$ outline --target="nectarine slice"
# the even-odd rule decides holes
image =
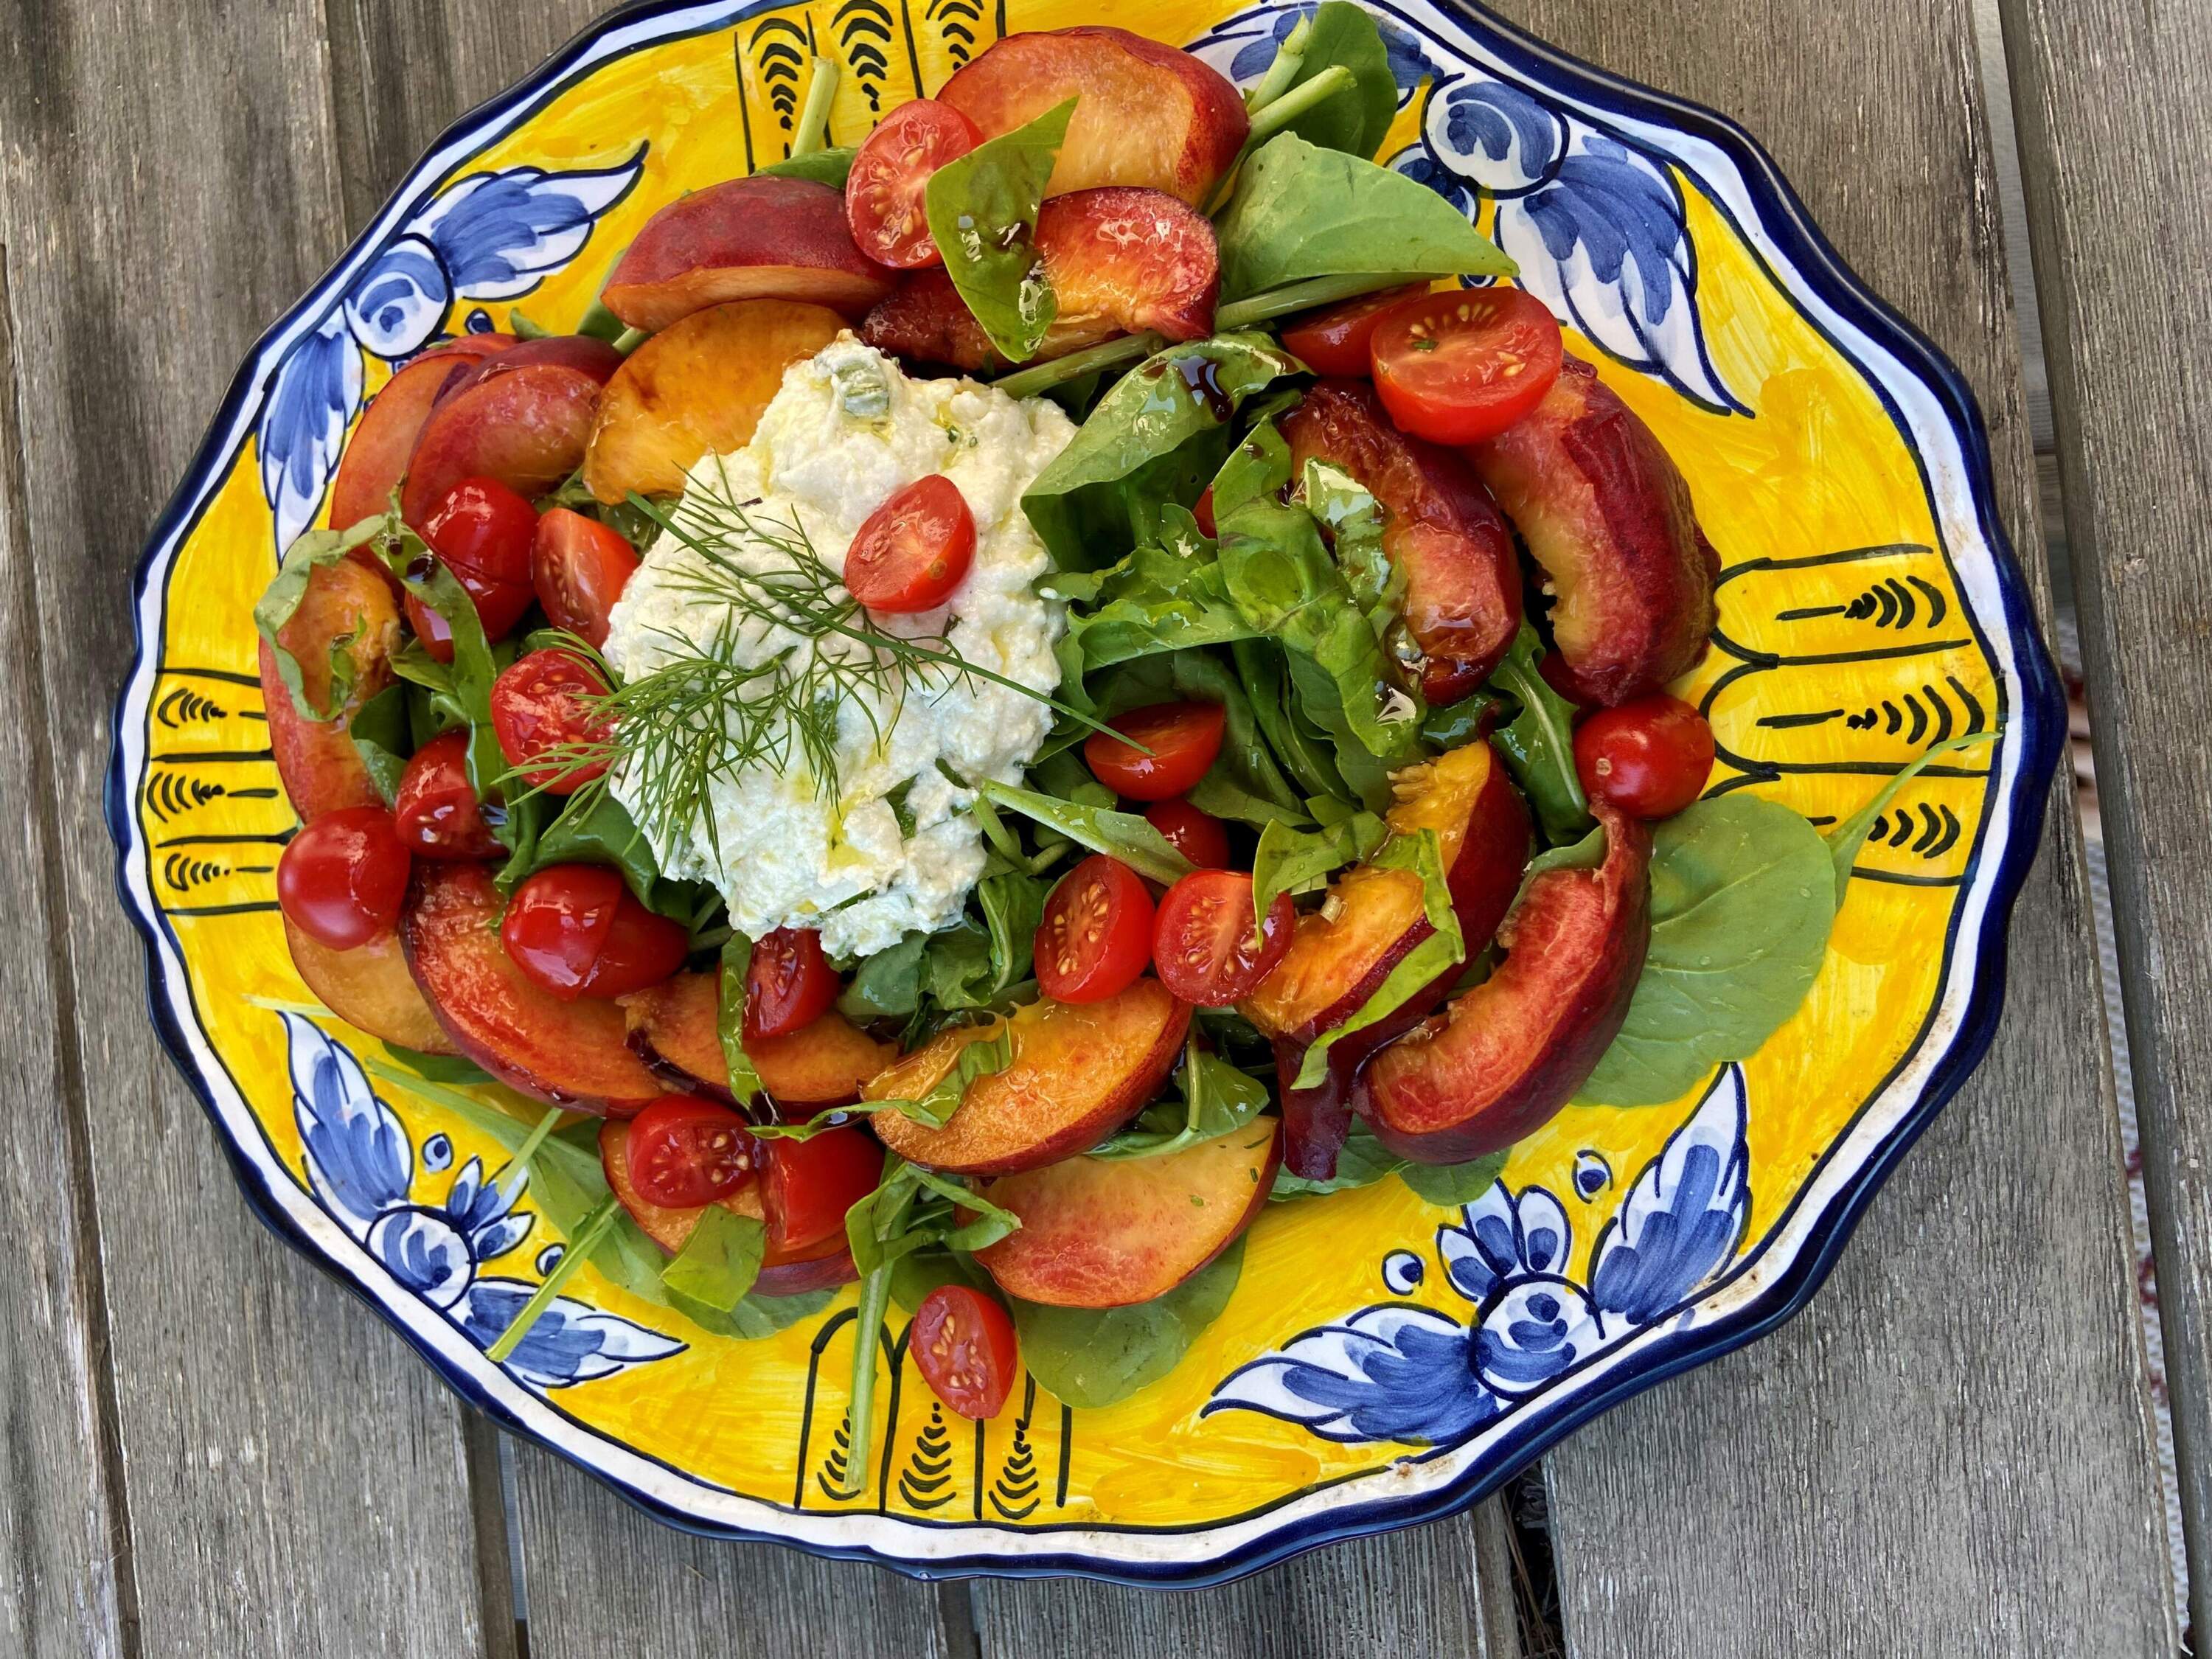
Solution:
[[[1094,1147],[1143,1108],[1176,1064],[1190,1018],[1190,1010],[1148,976],[1105,1000],[1080,1006],[1044,1001],[1018,1009],[1010,1020],[1012,1060],[1004,1071],[975,1079],[945,1127],[934,1129],[896,1110],[879,1111],[870,1120],[879,1139],[908,1161],[953,1173],[996,1175],[1037,1168]],[[968,1027],[945,1031],[871,1080],[861,1094],[867,1100],[919,1097],[951,1071],[962,1048],[994,1035],[996,1027]]]
[[[634,1221],[663,1250],[672,1256],[680,1252],[708,1206],[672,1207],[655,1204],[640,1195],[629,1175],[626,1147],[631,1126],[627,1120],[610,1119],[602,1125],[599,1139],[602,1169],[612,1193]],[[779,1257],[772,1249],[765,1258],[752,1293],[765,1296],[793,1295],[849,1283],[858,1276],[844,1238],[833,1237],[803,1257]],[[716,1203],[733,1214],[767,1222],[761,1182],[755,1176]]]
[[[465,336],[417,356],[397,371],[368,404],[345,446],[331,496],[330,525],[341,530],[386,510],[391,495],[403,477],[422,428],[444,388],[467,363],[495,355],[517,343],[512,336],[489,334]]]
[[[989,1182],[981,1196],[1020,1218],[1020,1228],[976,1254],[1001,1290],[1026,1301],[1067,1307],[1108,1308],[1148,1301],[1171,1291],[1217,1258],[1263,1208],[1273,1182],[1280,1139],[1277,1120],[1261,1117],[1237,1130],[1177,1152],[1145,1159],[1073,1158]]]
[[[583,480],[601,501],[619,502],[632,490],[648,495],[681,491],[690,468],[707,453],[726,454],[746,444],[791,364],[811,356],[837,337],[844,322],[824,307],[776,300],[748,300],[709,307],[684,318],[641,345],[609,382],[601,398],[584,465]]]
[[[301,931],[287,918],[283,923],[291,960],[308,989],[335,1015],[354,1027],[386,1042],[430,1054],[450,1054],[456,1051],[412,979],[396,933],[388,933],[349,951],[335,951]]]
[[[278,671],[276,657],[264,640],[258,646],[259,674],[273,757],[286,795],[303,822],[338,808],[384,805],[348,732],[350,720],[363,704],[392,683],[392,655],[399,644],[399,608],[387,580],[349,557],[313,570],[292,617],[277,631],[277,639],[299,664],[302,690],[312,708],[331,709],[332,645],[340,640],[354,675],[349,692],[328,720],[313,720],[301,714]]]
[[[720,979],[716,973],[682,973],[659,985],[622,998],[630,1045],[651,1069],[678,1088],[727,1100],[732,1098],[719,1029]],[[781,1037],[751,1040],[745,1048],[772,1101],[805,1109],[792,1115],[810,1117],[827,1107],[850,1103],[858,1098],[862,1085],[896,1058],[896,1049],[870,1036],[833,1010],[802,1029]]]
[[[540,362],[512,368],[469,382],[439,399],[421,430],[403,486],[401,501],[404,520],[418,531],[449,490],[465,477],[487,477],[506,484],[527,498],[544,494],[566,479],[583,459],[602,386],[592,373],[558,363]]]
[[[973,375],[1009,366],[959,295],[948,273],[941,267],[909,272],[895,291],[870,311],[858,332],[866,343],[903,360],[946,365]]]

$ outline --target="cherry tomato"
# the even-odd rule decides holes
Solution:
[[[1253,881],[1249,874],[1228,870],[1203,870],[1178,880],[1161,900],[1154,933],[1153,954],[1159,981],[1178,999],[1206,1006],[1226,1006],[1249,994],[1288,951],[1296,920],[1290,896],[1278,894],[1255,939]]]
[[[935,245],[925,214],[925,188],[931,176],[941,167],[969,153],[982,140],[979,129],[964,113],[949,105],[925,97],[898,106],[872,131],[854,155],[846,185],[846,208],[854,240],[862,252],[880,264],[905,270],[943,264],[943,255]]]
[[[1573,744],[1577,770],[1588,795],[1634,817],[1650,820],[1674,816],[1698,799],[1716,757],[1713,734],[1706,720],[1692,706],[1662,693],[1592,714],[1576,728]]]
[[[586,996],[607,1000],[660,982],[681,967],[689,950],[689,933],[681,925],[644,908],[629,891],[620,872],[608,866],[567,863],[538,872],[516,890],[501,922],[501,936],[507,954],[526,977],[563,1001]]]
[[[690,931],[680,923],[648,909],[629,892],[626,886],[582,991],[585,995],[608,1000],[661,983],[682,968],[690,951]]]
[[[849,549],[843,572],[843,582],[854,598],[871,611],[888,614],[910,614],[930,611],[945,603],[964,579],[973,561],[976,532],[971,511],[955,483],[939,473],[916,481],[892,495],[862,524]]]
[[[884,1150],[873,1138],[855,1127],[830,1129],[805,1139],[779,1139],[767,1145],[763,1195],[767,1221],[769,1255],[773,1258],[799,1258],[842,1231],[848,1208],[876,1188],[884,1171]]]
[[[641,563],[630,544],[619,532],[593,519],[567,508],[555,507],[538,519],[531,556],[532,582],[537,599],[553,624],[579,635],[596,647],[605,645],[610,612]]]
[[[1226,713],[1219,704],[1190,702],[1153,705],[1133,710],[1109,722],[1127,742],[1095,732],[1085,742],[1085,760],[1098,779],[1127,797],[1148,803],[1182,795],[1201,779],[1220,751]]]
[[[433,860],[485,860],[499,856],[503,849],[485,821],[467,769],[469,734],[455,730],[432,739],[410,758],[402,775],[392,811],[399,838],[414,855]]]
[[[408,885],[410,861],[389,812],[378,806],[356,806],[327,812],[301,828],[285,848],[276,870],[277,899],[285,916],[318,942],[335,951],[352,950],[390,933],[398,921]]]
[[[994,1418],[1004,1407],[1016,1377],[1018,1337],[1010,1316],[997,1301],[966,1285],[943,1285],[927,1294],[915,1314],[908,1346],[923,1378],[940,1401],[960,1416],[979,1420]]]
[[[1324,376],[1365,378],[1370,374],[1370,342],[1385,313],[1427,290],[1425,284],[1413,284],[1354,298],[1307,315],[1285,327],[1280,337],[1284,348]]]
[[[1084,859],[1057,883],[1048,899],[1034,938],[1035,971],[1040,988],[1047,997],[1063,1003],[1095,1003],[1119,994],[1140,976],[1148,963],[1152,939],[1154,905],[1141,878],[1126,864],[1100,854]]]
[[[760,1144],[747,1132],[744,1119],[727,1108],[692,1097],[668,1095],[650,1103],[633,1119],[624,1148],[631,1183],[647,1202],[674,1208],[692,1208],[709,1204],[734,1192],[754,1170]]]
[[[602,745],[609,736],[609,722],[595,716],[591,700],[605,696],[609,688],[591,666],[572,653],[550,648],[535,651],[514,662],[495,679],[489,697],[493,726],[503,756],[527,785],[560,795],[569,794],[606,770],[605,761],[578,763],[574,752],[579,747]]]
[[[1193,510],[1193,516],[1201,533],[1210,538],[1217,538],[1218,533],[1214,513],[1212,488],[1209,485],[1202,493]]]
[[[531,554],[538,517],[530,501],[507,485],[489,477],[463,478],[442,497],[423,524],[423,540],[455,574],[471,573],[487,583],[528,588],[531,580]]]
[[[1187,860],[1200,868],[1226,868],[1231,862],[1230,842],[1223,822],[1179,797],[1145,805],[1142,815]]]
[[[529,607],[534,594],[527,586],[487,582],[475,573],[454,568],[453,574],[472,602],[488,641],[495,641],[510,633]],[[410,627],[434,661],[449,664],[453,660],[453,634],[444,617],[410,592],[404,593],[404,608]],[[427,575],[435,561],[418,558],[410,568],[410,574],[417,578]]]
[[[743,1035],[747,1041],[786,1036],[811,1024],[828,1012],[841,990],[840,980],[823,953],[817,932],[786,927],[771,931],[755,945],[747,973]]]
[[[1404,431],[1439,444],[1468,445],[1497,435],[1532,410],[1557,378],[1563,361],[1559,325],[1540,301],[1517,288],[1446,291],[1408,301],[1387,313],[1374,330],[1370,354],[1376,391],[1393,420]]]

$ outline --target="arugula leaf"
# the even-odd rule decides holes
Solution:
[[[1070,611],[1067,637],[1079,648],[1083,671],[1088,672],[1137,658],[1253,637],[1255,632],[1226,598],[1211,542],[1199,538],[1197,549],[1188,554],[1170,545],[1151,544],[1138,548],[1106,571],[1096,573],[1097,601]],[[1186,516],[1182,508],[1170,507],[1167,514]]]
[[[1513,696],[1520,708],[1514,719],[1492,734],[1522,793],[1528,795],[1547,839],[1555,843],[1580,840],[1589,824],[1587,802],[1577,772],[1572,750],[1572,707],[1545,681],[1537,665],[1544,647],[1535,629],[1524,623],[1510,652],[1493,673],[1490,684]]]
[[[1398,88],[1378,27],[1365,9],[1346,0],[1325,0],[1307,21],[1303,57],[1297,71],[1282,90],[1291,91],[1337,65],[1348,69],[1355,82],[1352,90],[1332,96],[1294,118],[1285,129],[1316,145],[1364,158],[1372,158],[1386,137],[1398,110]]]
[[[1269,1194],[1270,1203],[1353,1189],[1376,1184],[1405,1167],[1405,1161],[1386,1149],[1363,1120],[1354,1117],[1344,1145],[1339,1149],[1334,1176],[1321,1181],[1296,1176],[1286,1166],[1279,1167]]]
[[[1326,1076],[1328,1051],[1340,1039],[1389,1017],[1423,988],[1467,958],[1464,938],[1444,875],[1437,836],[1432,829],[1423,829],[1417,836],[1395,836],[1370,860],[1379,868],[1410,869],[1419,874],[1423,883],[1425,915],[1434,932],[1401,958],[1363,1006],[1340,1024],[1320,1035],[1308,1048],[1291,1086],[1301,1089],[1317,1087]]]
[[[1223,300],[1231,301],[1314,276],[1401,272],[1410,276],[1462,275],[1514,276],[1518,267],[1445,199],[1415,179],[1361,157],[1320,148],[1289,131],[1270,140],[1246,162],[1234,198],[1219,226]],[[1329,109],[1324,103],[1305,119]]]
[[[988,872],[978,884],[976,896],[990,939],[992,967],[988,1001],[1031,975],[1034,939],[1049,891],[1049,884],[1021,870]]]
[[[344,648],[352,642],[350,635],[331,643],[332,703],[328,709],[317,709],[307,697],[301,665],[293,653],[280,642],[278,635],[297,613],[313,572],[343,558],[352,550],[390,533],[393,520],[389,513],[362,520],[343,532],[331,529],[309,531],[297,538],[288,550],[276,574],[253,608],[256,629],[271,653],[280,677],[301,718],[320,724],[332,720],[345,700],[339,678],[350,686],[351,664]]]
[[[1181,1106],[1166,1101],[1148,1108],[1133,1123],[1088,1153],[1091,1158],[1110,1160],[1152,1158],[1176,1152],[1245,1127],[1267,1104],[1271,1097],[1266,1085],[1200,1048],[1194,1035],[1176,1079],[1184,1098]]]
[[[696,1304],[726,1316],[732,1313],[757,1281],[765,1253],[765,1225],[758,1218],[738,1215],[717,1203],[707,1206],[681,1250],[664,1267],[661,1279],[675,1306]]]
[[[501,892],[511,895],[520,884],[541,870],[557,864],[584,863],[611,866],[619,870],[639,902],[663,914],[688,915],[692,906],[680,902],[672,883],[665,883],[652,848],[622,803],[606,788],[591,787],[558,801],[557,813],[530,836],[517,836],[515,848],[495,878]],[[545,798],[550,805],[559,798]]]
[[[841,191],[846,188],[851,167],[857,153],[855,146],[822,149],[793,155],[756,169],[758,175],[797,178],[825,184]]]
[[[963,1285],[1004,1304],[994,1280],[966,1255],[939,1247],[911,1251],[891,1266],[890,1299],[910,1313],[917,1312],[922,1301],[932,1291],[945,1285]]]
[[[1078,100],[1072,99],[1018,129],[987,141],[932,173],[925,190],[925,209],[931,231],[953,284],[996,349],[1018,364],[1034,356],[1057,315],[1057,304],[1032,241],[1038,210]]]
[[[1836,902],[1838,909],[1844,902],[1854,866],[1877,817],[1889,806],[1904,787],[1943,754],[1994,741],[2000,735],[2002,727],[1987,731],[1962,734],[1934,744],[1895,773],[1860,810],[1837,825],[1826,837],[1834,868]]]
[[[741,1103],[763,1093],[764,1085],[744,1047],[743,1029],[753,943],[732,930],[720,953],[717,1030],[728,1073],[730,1093]]]
[[[1279,818],[1300,825],[1310,820],[1299,793],[1278,765],[1243,683],[1212,653],[1187,648],[1127,664],[1094,682],[1097,713],[1106,719],[1151,703],[1179,700],[1205,701],[1224,708],[1224,746],[1205,777],[1188,793],[1192,804],[1216,816],[1259,827]],[[1096,803],[1111,806],[1115,798],[1068,756],[1075,779],[1097,793]],[[1085,799],[1064,787],[1041,765],[1033,774],[1051,793],[1072,799]],[[1231,649],[1240,651],[1255,641],[1241,641]]]
[[[1422,739],[1442,750],[1462,747],[1485,735],[1495,721],[1503,700],[1497,694],[1480,689],[1464,699],[1443,708],[1431,708],[1419,725]]]
[[[1240,1276],[1245,1242],[1241,1237],[1210,1266],[1163,1296],[1148,1302],[1101,1310],[1054,1307],[1007,1297],[1024,1364],[1039,1385],[1072,1407],[1097,1408],[1115,1404],[1167,1374],[1227,1305]]]
[[[1322,734],[1310,732],[1293,709],[1285,654],[1276,641],[1237,642],[1231,651],[1255,722],[1263,732],[1272,754],[1309,798],[1334,799],[1351,804],[1358,799],[1340,772]]]
[[[997,805],[1025,816],[1093,850],[1111,854],[1150,879],[1171,884],[1195,868],[1143,817],[1067,801],[985,779],[976,785],[977,791]]]
[[[1261,420],[1231,452],[1212,482],[1212,509],[1217,525],[1254,501],[1273,499],[1289,484],[1292,470],[1291,452],[1273,418]]]
[[[394,545],[386,548],[386,564],[408,592],[445,621],[453,646],[446,694],[459,720],[470,728],[468,765],[470,780],[481,802],[496,803],[507,799],[500,781],[507,769],[490,720],[490,690],[501,669],[471,599],[455,575],[413,532],[401,526]],[[512,849],[520,844],[532,821],[511,812],[486,814],[495,837]]]
[[[923,961],[932,935],[913,932],[886,950],[862,960],[838,1000],[838,1009],[848,1018],[862,1024],[878,1018],[903,1018],[915,1014],[920,1005]]]
[[[1382,511],[1374,496],[1349,473],[1318,456],[1308,461],[1301,480],[1301,499],[1312,516],[1329,531],[1330,549],[1354,600],[1364,610],[1379,640],[1387,637],[1391,625],[1401,617],[1407,577],[1394,567],[1384,549]]]
[[[1650,942],[1624,1024],[1577,1097],[1616,1107],[1655,1104],[1678,1099],[1720,1062],[1748,1057],[1797,1011],[1823,963],[1836,910],[1836,883],[1831,848],[1802,817],[1784,805],[1743,792],[1697,802],[1653,829]]]
[[[1252,870],[1255,927],[1260,926],[1278,895],[1308,891],[1322,884],[1332,872],[1366,857],[1382,845],[1388,833],[1381,817],[1362,811],[1313,832],[1300,833],[1280,823],[1271,823],[1261,831]]]
[[[1397,1171],[1401,1181],[1418,1196],[1432,1204],[1454,1206],[1474,1202],[1496,1183],[1509,1158],[1509,1152],[1500,1151],[1455,1165],[1431,1165],[1407,1161]]]
[[[392,805],[413,745],[406,684],[395,683],[370,698],[356,711],[348,726],[348,735],[386,806]]]
[[[918,1097],[873,1099],[862,1102],[861,1109],[895,1109],[933,1128],[944,1128],[957,1112],[969,1085],[981,1079],[1004,1072],[1012,1063],[1014,1045],[1012,1030],[1002,1025],[997,1035],[963,1045],[948,1071]]]

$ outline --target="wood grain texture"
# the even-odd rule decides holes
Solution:
[[[2212,1070],[2212,895],[2203,874],[2212,854],[2212,797],[2202,786],[2202,736],[2212,704],[2212,439],[2202,415],[2212,398],[2212,237],[2203,172],[2212,139],[2203,95],[2212,82],[2212,10],[2197,0],[2002,0],[2050,370],[2068,541],[2071,551],[2152,1226],[2191,1569],[2194,1630],[2212,1630],[2212,1108],[2203,1086]]]
[[[319,9],[308,3],[175,9],[138,0],[70,4],[9,0],[0,9],[0,240],[7,246],[23,499],[12,509],[8,591],[25,592],[45,649],[43,691],[18,700],[23,739],[44,748],[57,809],[46,903],[67,977],[51,994],[82,1085],[88,1212],[97,1215],[119,1487],[108,1492],[129,1524],[120,1593],[100,1561],[41,1587],[40,1617],[64,1599],[82,1601],[90,1629],[125,1595],[124,1651],[166,1656],[474,1656],[484,1651],[459,1408],[396,1336],[256,1224],[203,1114],[157,1044],[146,1013],[141,945],[118,912],[100,803],[116,681],[131,653],[131,578],[137,551],[255,331],[301,293],[341,240]],[[83,1382],[58,1352],[46,1382],[70,1413],[28,1442],[33,1448],[84,1419]],[[71,1235],[11,1206],[4,1217],[19,1249]],[[63,1564],[82,1527],[27,1541],[23,1562]],[[9,1048],[10,1066],[39,1065],[38,1048]],[[103,1651],[98,1633],[58,1651]]]
[[[2102,1044],[2077,823],[2063,793],[2013,921],[2008,1007],[1990,1056],[1894,1176],[1812,1307],[1771,1339],[1613,1411],[1549,1459],[1564,1613],[1573,1651],[1591,1656],[2172,1652],[2174,1638],[2156,1505],[2116,1127]],[[1966,0],[1866,0],[1845,8],[1736,0],[1663,9],[1595,0],[1508,0],[1504,10],[1565,49],[1733,114],[1767,143],[1846,258],[1960,366],[1990,417],[2004,517],[2030,561],[2039,615],[2049,620],[2006,275]]]

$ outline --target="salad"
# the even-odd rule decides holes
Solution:
[[[1437,1203],[1468,1200],[1569,1100],[1627,1107],[1668,1102],[1765,1042],[1807,995],[1869,825],[1917,763],[1829,832],[1733,783],[1705,796],[1717,750],[1703,714],[1668,691],[1706,652],[1720,568],[1678,466],[1464,216],[1416,179],[1375,163],[1398,93],[1372,19],[1331,0],[1291,33],[1249,95],[1187,53],[1110,27],[1009,35],[847,149],[825,143],[836,69],[818,62],[786,161],[674,201],[648,221],[568,333],[528,318],[434,344],[394,372],[349,437],[324,528],[301,538],[254,611],[274,756],[300,822],[276,871],[286,939],[307,987],[387,1053],[367,1064],[499,1137],[569,1243],[489,1352],[502,1360],[581,1264],[726,1337],[765,1336],[860,1285],[850,1411],[865,1422],[892,1304],[913,1316],[908,1352],[948,1408],[979,1419],[1001,1409],[1020,1366],[1073,1406],[1106,1405],[1164,1374],[1234,1289],[1246,1231],[1270,1208],[1395,1178]]]

